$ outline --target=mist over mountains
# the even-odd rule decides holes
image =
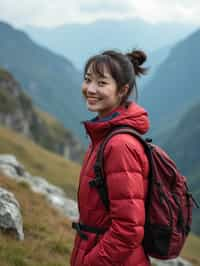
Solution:
[[[169,23],[152,24],[147,23],[140,19],[133,19],[131,20],[100,20],[90,24],[68,24],[54,28],[45,28],[27,27],[23,29],[29,34],[32,39],[54,51],[67,57],[75,64],[77,68],[82,69],[87,58],[106,49],[118,49],[125,51],[135,48],[139,48],[143,49],[149,53],[150,52],[155,51],[165,46],[170,46],[186,36],[194,30],[196,26],[187,24]]]

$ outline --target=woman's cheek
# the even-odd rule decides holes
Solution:
[[[87,91],[86,87],[83,86],[82,89],[82,94],[85,99],[86,97]]]

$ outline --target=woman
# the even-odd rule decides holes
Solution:
[[[94,178],[94,164],[96,159],[96,155],[100,144],[111,129],[116,126],[121,125],[127,125],[132,127],[142,134],[146,133],[149,128],[148,114],[145,110],[134,102],[128,102],[127,100],[132,91],[136,94],[136,76],[144,74],[146,69],[141,67],[146,59],[145,53],[141,51],[134,51],[125,55],[119,52],[113,51],[106,51],[101,54],[90,58],[86,64],[84,74],[84,79],[82,87],[82,92],[87,104],[87,108],[92,112],[97,112],[98,116],[91,120],[84,122],[86,130],[91,139],[91,143],[85,156],[80,176],[80,180],[78,194],[78,202],[80,215],[79,223],[73,223],[73,228],[77,230],[77,233],[71,258],[71,266],[146,266],[150,265],[148,256],[145,253],[142,244],[144,234],[145,212],[144,202],[146,197],[148,184],[147,179],[149,168],[148,160],[145,154],[142,144],[135,138],[127,134],[120,134],[113,136],[107,144],[104,153],[104,170],[108,189],[108,193],[110,205],[109,211],[107,211],[98,193],[96,188],[89,185],[89,181]],[[103,231],[97,233],[93,233],[92,227]]]

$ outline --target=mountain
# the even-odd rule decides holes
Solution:
[[[0,53],[0,65],[7,70],[11,72],[22,85],[23,89],[30,95],[33,101],[38,107],[55,116],[64,123],[65,127],[70,129],[79,137],[85,135],[81,131],[80,121],[85,119],[88,114],[81,96],[80,87],[82,78],[80,74],[70,61],[63,57],[52,52],[47,49],[36,44],[23,32],[15,29],[9,25],[4,23],[0,23],[1,46]]]
[[[200,56],[199,52],[200,42],[200,30],[198,30],[180,42],[172,48],[168,56],[157,69],[150,81],[145,85],[140,97],[140,103],[149,111],[151,122],[152,135],[161,135],[161,132],[165,132],[168,127],[174,126],[183,113],[185,111],[200,99],[200,92],[199,88],[200,84],[200,77],[199,73],[200,65]]]
[[[82,69],[84,64],[88,57],[105,49],[119,49],[123,51],[126,51],[135,47],[144,49],[148,52],[157,50],[162,47],[170,45],[185,37],[195,29],[194,25],[168,23],[156,24],[151,24],[139,19],[134,19],[130,20],[101,20],[88,24],[68,24],[54,28],[47,28],[27,27],[23,29],[29,34],[32,39],[54,51],[65,56],[75,63],[76,67]]]
[[[139,77],[137,82],[139,93],[139,98],[140,96],[140,91],[144,89],[145,85],[149,83],[149,82],[152,78],[156,72],[157,70],[165,59],[167,58],[170,52],[171,48],[171,46],[165,46],[161,48],[152,52],[147,53],[147,60],[144,65],[147,69],[148,70],[145,76],[142,76],[141,79]]]
[[[195,105],[182,115],[181,119],[174,128],[166,133],[165,141],[162,141],[163,145],[174,158],[178,165],[185,175],[195,175],[200,174],[200,153],[199,149],[200,145],[200,127],[199,123],[200,105],[200,100],[199,103]]]
[[[83,152],[83,147],[72,134],[70,131],[65,129],[62,124],[57,121],[56,119],[45,113],[35,108],[30,97],[23,91],[20,85],[14,78],[10,73],[0,68],[0,124],[6,126],[19,132],[35,141],[37,143],[50,150],[63,155],[67,158],[80,162],[82,158]]]

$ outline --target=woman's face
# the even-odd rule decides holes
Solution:
[[[91,67],[89,67],[85,75],[84,80],[82,86],[82,92],[86,100],[86,104],[89,111],[96,112],[98,113],[99,117],[101,117],[105,116],[109,113],[114,109],[120,105],[120,96],[118,92],[117,91],[117,84],[105,67],[104,70],[104,77],[98,76],[99,75],[93,73]]]

